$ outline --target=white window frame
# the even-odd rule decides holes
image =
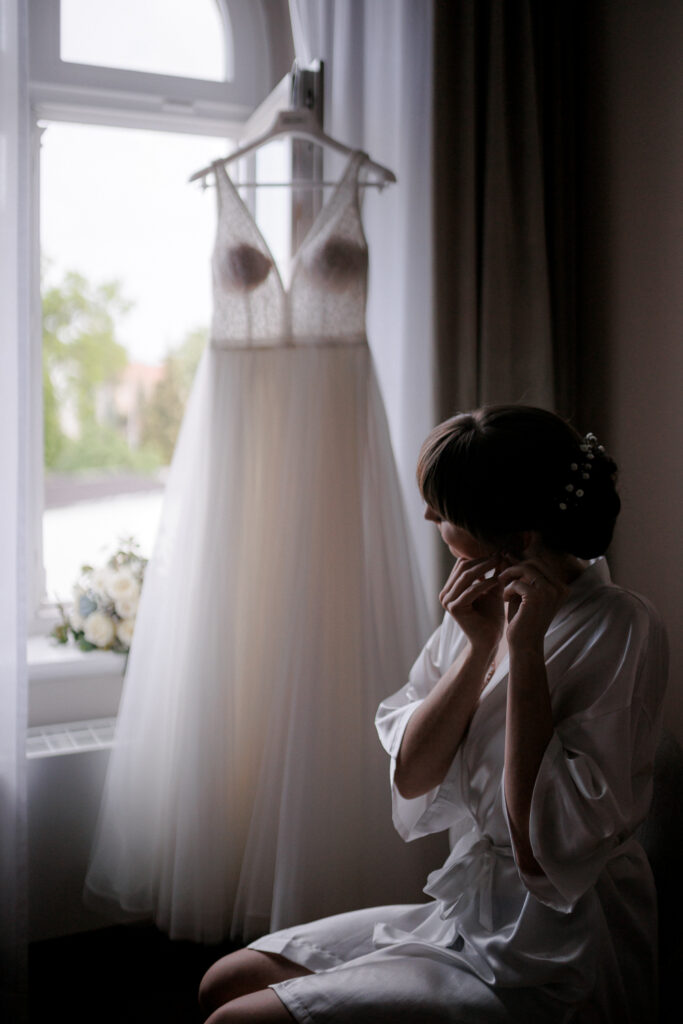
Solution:
[[[291,62],[291,33],[285,0],[216,0],[228,33],[234,55],[232,81],[218,82],[64,62],[59,51],[61,0],[28,0],[29,22],[29,68],[31,105],[45,119],[79,121],[83,123],[135,127],[225,136],[240,127],[288,69]]]
[[[215,0],[235,44],[232,81],[217,82],[64,62],[59,55],[60,0],[25,0],[28,14],[29,62],[28,86],[31,148],[30,275],[30,390],[28,474],[29,482],[29,520],[27,524],[29,633],[33,652],[28,661],[41,664],[35,673],[44,683],[50,669],[46,666],[48,635],[57,620],[57,609],[45,600],[42,540],[43,495],[44,489],[42,372],[42,316],[40,274],[40,122],[46,120],[207,135],[223,141],[216,147],[219,156],[227,138],[239,139],[251,114],[290,69],[293,52],[287,0]],[[114,664],[110,657],[93,652],[87,658],[101,661],[103,676],[122,675],[122,658]],[[62,653],[55,660],[55,679],[65,680],[72,672]],[[33,723],[44,724],[39,708],[31,715]],[[74,649],[73,663],[84,661],[80,653]]]

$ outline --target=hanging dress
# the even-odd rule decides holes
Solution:
[[[173,937],[215,942],[230,934],[248,939],[271,929],[357,907],[418,897],[425,870],[437,863],[443,848],[406,847],[394,833],[382,754],[372,724],[378,700],[401,683],[429,630],[410,544],[387,425],[364,330],[368,259],[358,200],[358,177],[366,157],[357,151],[298,251],[288,291],[261,233],[221,165],[216,170],[219,214],[213,262],[214,308],[211,339],[200,363],[170,470],[158,539],[147,570],[86,886],[88,895],[152,917]]]

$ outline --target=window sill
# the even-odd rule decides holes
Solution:
[[[34,635],[29,638],[27,646],[29,689],[28,723],[31,727],[114,717],[118,710],[125,664],[125,656],[109,651],[83,652],[71,644],[59,645],[50,636]]]

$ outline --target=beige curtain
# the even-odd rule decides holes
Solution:
[[[366,198],[364,216],[371,252],[371,290],[368,325],[426,593],[433,606],[443,577],[442,550],[422,518],[422,506],[414,484],[414,467],[420,444],[432,424],[460,409],[503,400],[539,404],[571,416],[574,402],[574,126],[577,5],[574,0],[331,0],[289,0],[298,55],[303,61],[320,56],[326,61],[326,126],[336,136],[366,149],[398,173],[398,186]]]
[[[435,209],[435,306],[437,359],[436,403],[440,418],[484,403],[515,402],[542,405],[570,416],[573,404],[574,298],[574,51],[573,5],[561,0],[552,4],[522,0],[436,0],[435,9],[434,115]]]
[[[381,192],[368,190],[363,200],[363,218],[370,254],[367,330],[387,414],[405,505],[428,601],[438,592],[433,531],[422,519],[422,504],[415,482],[415,466],[422,441],[435,422],[434,373],[432,182],[432,89],[434,0],[289,0],[296,57],[304,64],[317,57],[325,62],[325,129],[346,144],[360,147],[397,174],[398,184]]]

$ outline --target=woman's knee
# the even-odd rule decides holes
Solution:
[[[200,984],[198,997],[200,1006],[207,1015],[237,996],[255,989],[249,988],[250,964],[247,950],[241,950],[234,953],[229,954],[214,963],[205,974]]]
[[[249,949],[243,949],[228,955],[217,961],[205,974],[199,989],[199,1004],[207,1015],[236,998],[265,989],[270,985],[286,979],[310,973],[305,969],[280,956]]]

